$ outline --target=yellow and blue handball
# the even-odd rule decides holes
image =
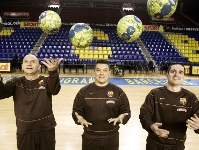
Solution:
[[[2,31],[3,27],[3,21],[0,15],[0,33]]]
[[[69,38],[73,46],[80,48],[84,48],[89,46],[92,43],[93,39],[93,31],[92,29],[88,24],[84,23],[77,23],[73,25],[70,29],[69,34]]]
[[[47,33],[48,34],[54,34],[58,32],[60,28],[62,23],[61,24],[61,19],[59,15],[55,12],[51,10],[47,10],[43,12],[42,12],[39,17],[38,22],[39,26],[43,32]]]
[[[142,22],[137,16],[133,15],[127,15],[125,16],[119,20],[118,24],[117,25],[117,33],[119,37],[123,40],[127,42],[132,42],[138,39],[142,33],[143,29]]]
[[[147,10],[150,17],[154,19],[166,19],[172,16],[176,10],[178,2],[178,0],[148,0],[147,3]]]

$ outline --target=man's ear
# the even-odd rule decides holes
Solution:
[[[165,75],[167,78],[169,74],[167,71]]]
[[[111,75],[111,68],[109,71],[109,75]]]
[[[41,65],[39,65],[38,70],[39,71],[41,67]]]

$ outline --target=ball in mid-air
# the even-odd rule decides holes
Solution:
[[[69,34],[69,38],[73,46],[74,45],[76,47],[80,48],[84,48],[89,46],[92,43],[93,39],[93,31],[91,27],[87,24],[83,23],[77,23],[73,25],[70,29]]]
[[[141,20],[136,16],[134,15],[127,15],[120,19],[117,25],[117,33],[119,37],[123,40],[127,42],[131,42],[137,40],[140,36],[142,33],[143,28]]]
[[[147,10],[150,17],[156,19],[166,19],[172,16],[176,10],[178,2],[178,0],[148,0],[147,3]]]
[[[51,10],[46,10],[48,11],[45,11],[40,14],[38,22],[39,26],[43,32],[47,33],[48,34],[54,34],[58,32],[60,28],[62,23],[61,24],[61,19],[59,15],[55,12]]]
[[[3,21],[1,17],[0,18],[0,33],[3,29]]]

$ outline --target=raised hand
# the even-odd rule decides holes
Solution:
[[[152,127],[150,127],[153,132],[159,137],[167,138],[169,134],[169,131],[168,131],[164,129],[159,129],[160,126],[162,126],[162,123],[155,123],[150,126]]]
[[[56,70],[60,63],[63,59],[64,58],[56,58],[56,60],[54,60],[51,56],[50,59],[45,59],[47,58],[43,59],[46,61],[41,61],[48,69],[48,71],[52,71]]]

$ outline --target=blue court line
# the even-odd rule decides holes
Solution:
[[[109,78],[109,81],[117,85],[134,86],[163,86],[167,84],[167,79],[165,78]],[[90,77],[64,77],[60,76],[60,81],[61,85],[86,85],[94,81],[94,78],[91,79]],[[199,79],[185,79],[185,80],[182,85],[183,86],[199,86]],[[2,76],[3,80],[4,83],[12,78],[16,77],[18,76]]]

